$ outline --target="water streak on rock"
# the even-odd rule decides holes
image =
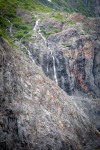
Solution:
[[[20,40],[20,47],[21,49],[25,49],[31,61],[34,63],[34,60],[31,53],[28,49],[23,43],[22,45],[22,37]]]
[[[33,29],[35,32],[36,33],[40,35],[43,40],[47,50],[46,52],[47,54],[47,75],[49,71],[48,64],[48,52],[50,52],[52,56],[53,64],[54,78],[54,79],[56,83],[57,84],[58,84],[56,71],[55,60],[55,58],[51,48],[50,47],[49,45],[48,47],[48,43],[46,39],[41,32],[39,25],[40,20],[41,19],[37,19],[36,23]],[[38,16],[36,17],[38,18]]]
[[[9,22],[10,26],[9,31],[11,36],[12,34],[12,24],[10,20],[8,19],[6,20]]]

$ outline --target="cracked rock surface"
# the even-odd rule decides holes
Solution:
[[[93,19],[87,18],[75,13],[68,16],[64,16],[66,22],[60,21],[49,16],[51,14],[46,14],[45,19],[41,20],[39,14],[38,16],[32,32],[32,36],[23,45],[23,39],[16,42],[18,46],[13,46],[4,39],[0,37],[0,150],[97,150],[100,146],[100,75],[100,58],[99,60],[100,52],[100,19],[98,18]],[[25,16],[23,19],[25,23]],[[12,28],[12,33],[14,32]]]
[[[59,150],[64,149],[62,150],[73,149],[91,149],[99,144],[99,132],[90,124],[89,118],[77,104],[73,100],[70,96],[69,96],[55,84],[55,82],[46,77],[41,68],[36,65],[37,64],[31,62],[26,56],[23,52],[16,48],[11,47],[4,39],[0,39],[0,55],[1,57],[0,62],[1,66],[0,67],[0,82],[1,80],[0,89],[0,146],[1,150],[33,150],[33,149],[42,150],[52,149]]]

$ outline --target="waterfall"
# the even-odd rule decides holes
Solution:
[[[36,23],[33,29],[35,33],[40,35],[43,40],[45,45],[47,48],[47,74],[49,70],[48,65],[48,51],[50,51],[53,59],[53,67],[54,75],[54,79],[57,85],[58,85],[57,76],[56,72],[55,59],[51,49],[48,45],[47,42],[46,38],[42,35],[39,25],[40,19],[37,19]],[[36,16],[37,18],[39,17],[37,16]]]
[[[12,24],[9,19],[6,18],[10,25],[10,26],[9,30],[11,35],[12,35]]]
[[[40,28],[39,29],[39,33],[43,40],[45,44],[46,46],[47,44],[46,38],[42,35]]]
[[[55,58],[51,49],[50,48],[49,46],[49,50],[50,50],[53,61],[53,67],[54,75],[54,79],[57,85],[58,85],[57,75],[56,72],[55,59]]]
[[[35,33],[39,33],[42,38],[43,39],[45,44],[46,44],[46,40],[44,36],[42,35],[40,31],[39,24],[40,19],[37,19],[37,20],[33,29]],[[28,54],[29,57],[32,62],[34,63],[34,61],[31,53],[28,49],[23,43],[22,45],[22,37],[20,40],[20,48],[25,49]],[[37,17],[37,16],[36,15],[36,17]],[[28,32],[28,34],[29,34],[29,33]]]
[[[38,19],[35,24],[34,28],[33,29],[36,33],[37,29],[40,19]]]
[[[47,74],[49,72],[48,63],[48,53],[47,56]]]
[[[32,60],[33,64],[34,62],[32,55],[28,49],[27,50],[29,58]]]
[[[35,32],[36,33],[40,35],[44,42],[45,46],[47,46],[47,42],[45,37],[42,35],[39,25],[40,19],[37,19],[36,23],[33,29]],[[49,70],[48,67],[48,51],[47,53],[47,74]],[[36,16],[37,18],[39,17],[37,16]],[[48,47],[47,48],[48,50]]]
[[[22,37],[20,40],[20,48],[25,49],[28,54],[29,57],[32,62],[34,63],[34,61],[31,53],[26,46],[22,44]]]
[[[36,33],[38,33],[41,37],[43,40],[46,46],[47,44],[46,38],[42,35],[39,25],[40,19],[37,19],[36,23],[33,29],[35,32]],[[37,18],[39,17],[37,16],[36,16]]]
[[[54,77],[56,84],[58,84],[56,71],[55,60],[54,55],[52,55],[53,61],[53,67],[54,73]]]

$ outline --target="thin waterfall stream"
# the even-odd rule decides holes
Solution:
[[[56,71],[55,60],[54,55],[52,55],[53,59],[53,66],[54,74],[54,78],[56,82],[57,85],[58,83]]]
[[[30,59],[30,61],[31,59],[33,63],[35,63],[31,53],[28,49],[23,43],[22,45],[22,37],[20,40],[20,46],[23,50],[23,47],[27,52]],[[37,20],[33,29],[34,32],[37,33],[37,30],[40,19],[37,19]],[[28,35],[30,33],[29,31]]]
[[[57,75],[56,70],[55,62],[55,58],[53,53],[52,50],[48,44],[47,40],[46,39],[42,34],[39,26],[40,19],[37,19],[36,23],[33,29],[35,33],[40,35],[43,40],[45,45],[47,48],[47,53],[46,51],[47,55],[47,74],[49,72],[48,63],[48,52],[50,51],[53,61],[53,67],[54,75],[54,79],[57,85],[58,85]],[[37,18],[39,17],[37,16],[36,16]]]
[[[10,25],[9,31],[11,36],[12,36],[12,25],[11,21],[7,18],[6,18]]]
[[[48,54],[50,51],[52,59],[53,63],[53,69],[54,75],[54,79],[57,85],[58,85],[57,75],[56,71],[56,67],[54,54],[52,50],[48,44],[47,40],[46,39],[42,34],[39,26],[40,18],[39,20],[38,16],[35,16],[37,17],[37,20],[33,29],[34,33],[35,35],[36,33],[36,38],[39,34],[40,35],[44,43],[47,48],[47,52],[46,50],[47,56],[47,70],[46,68],[47,72],[47,75],[49,73],[48,58]],[[33,63],[35,63],[32,55],[30,51],[22,42],[23,38],[21,38],[20,41],[20,48],[25,49],[25,50],[27,53],[30,59]],[[12,31],[10,28],[10,33],[12,33]]]
[[[20,40],[20,48],[25,49],[26,50],[31,61],[34,63],[34,61],[31,53],[28,49],[23,43],[22,45],[22,37]]]
[[[46,70],[48,75],[49,71],[48,60],[49,59],[48,55],[50,54],[48,54],[50,51],[53,63],[53,69],[54,75],[54,79],[57,85],[58,85],[57,75],[56,70],[55,59],[54,54],[52,50],[48,44],[47,40],[46,39],[41,32],[39,25],[40,20],[37,15],[35,16],[37,19],[35,25],[33,29],[34,33],[36,34],[36,38],[39,34],[43,40],[44,43],[47,48],[47,52],[46,50],[47,56],[47,69]],[[35,63],[31,53],[29,49],[22,43],[23,38],[21,38],[19,44],[20,42],[20,48],[25,50],[27,53],[30,59],[33,63]],[[10,25],[9,31],[10,33],[11,36],[12,34],[12,24],[10,20],[6,18]],[[30,33],[29,31],[28,35]]]

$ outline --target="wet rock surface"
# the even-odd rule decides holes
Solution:
[[[4,39],[0,39],[0,52],[1,60],[0,58],[1,63],[0,70],[0,82],[1,80],[0,89],[0,150],[31,150],[35,149],[40,150],[49,150],[53,149],[58,150],[64,149],[66,150],[70,148],[71,150],[82,149],[86,149],[91,150],[96,148],[99,144],[99,138],[100,134],[90,122],[88,117],[81,108],[77,104],[73,99],[73,98],[69,96],[55,84],[55,82],[46,77],[41,68],[37,66],[37,65],[27,58],[25,53],[16,48],[11,47]]]
[[[53,20],[49,20],[49,18],[47,22],[38,22],[38,24],[36,28],[36,35],[33,35],[35,39],[35,43],[30,41],[26,43],[28,44],[26,45],[31,52],[33,56],[33,58],[37,65],[41,66],[44,72],[50,79],[55,80],[57,85],[60,87],[70,95],[73,95],[77,90],[82,93],[91,96],[95,98],[100,96],[100,72],[99,74],[100,62],[99,55],[100,51],[99,46],[100,48],[100,38],[99,33],[100,19],[86,19],[86,18],[82,16],[77,14],[74,14],[69,16],[72,20],[73,17],[75,22],[70,22],[72,21],[70,20],[67,21],[67,24],[63,24],[61,29],[60,32],[49,35],[48,38],[45,38],[42,33],[42,37],[39,32],[42,32],[42,28],[45,27],[47,31],[48,29],[49,31],[49,26],[54,26],[58,25],[56,26],[60,28],[62,23],[60,24],[56,22]],[[79,22],[77,24],[76,21],[77,21]]]
[[[100,18],[90,19],[75,13],[72,15],[65,16],[65,22],[52,18],[47,13],[44,17],[45,19],[41,20],[39,15],[35,16],[37,20],[33,28],[32,35],[29,40],[28,40],[23,43],[23,38],[16,42],[18,47],[11,46],[5,39],[0,38],[0,150],[65,150],[96,150],[100,145],[100,96],[100,61],[99,57],[100,51]],[[25,16],[23,19],[25,23]],[[12,33],[14,32],[12,28]]]

